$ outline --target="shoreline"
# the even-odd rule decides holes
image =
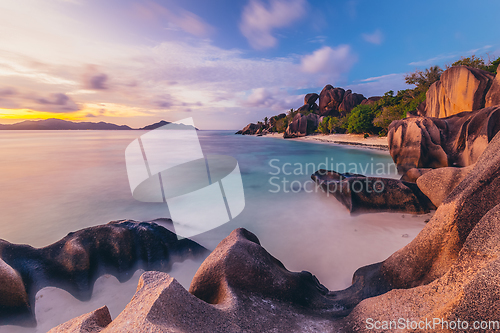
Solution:
[[[286,140],[291,140],[324,144],[332,144],[345,146],[349,146],[355,148],[376,150],[389,151],[389,145],[388,147],[387,137],[371,136],[365,139],[362,134],[312,134],[303,137],[291,138]],[[284,139],[282,133],[270,133],[262,135],[262,137],[266,137]]]

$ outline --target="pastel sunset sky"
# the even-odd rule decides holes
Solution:
[[[0,0],[0,123],[12,123],[30,119],[57,118],[78,121],[103,121],[139,127],[164,119],[170,122],[192,116],[199,129],[240,129],[248,123],[302,106],[304,93],[319,92],[327,83],[369,96],[380,95],[387,91],[409,88],[404,82],[405,73],[435,65],[445,66],[463,56],[478,55],[495,59],[500,55],[500,0],[463,1],[459,0],[440,1],[362,0],[337,1],[329,0],[164,0],[150,1],[122,0]]]

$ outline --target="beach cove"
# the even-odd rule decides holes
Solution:
[[[362,166],[372,163],[394,165],[387,151],[318,144],[314,141],[307,142],[278,140],[272,138],[248,136],[236,136],[227,131],[199,131],[198,135],[205,153],[227,154],[235,157],[240,164],[245,192],[246,208],[238,218],[218,228],[192,239],[211,250],[235,228],[244,227],[258,236],[262,245],[291,271],[307,270],[316,275],[322,284],[333,290],[345,288],[350,285],[353,272],[359,267],[381,261],[411,241],[423,227],[431,214],[415,215],[395,213],[382,213],[353,216],[334,198],[310,185],[311,167],[300,172],[291,169],[276,175],[276,169],[270,165],[281,167],[286,163],[304,165],[311,163],[318,165],[328,160],[338,163],[352,162]],[[2,167],[2,188],[18,188],[16,192],[3,193],[2,208],[5,218],[14,222],[2,225],[2,237],[11,242],[41,247],[57,241],[69,232],[119,219],[146,221],[169,216],[163,205],[137,202],[131,197],[127,182],[123,155],[126,145],[139,134],[131,131],[54,131],[44,132],[22,131],[18,132],[1,132],[4,141]],[[40,324],[35,329],[10,326],[0,327],[0,332],[43,332],[65,321],[103,305],[108,305],[113,318],[123,309],[135,292],[139,271],[128,282],[121,284],[113,277],[103,277],[98,280],[90,302],[80,302],[66,292],[50,287],[38,291],[35,309]],[[187,288],[201,261],[187,261],[174,264],[171,274]],[[387,167],[387,177],[398,177],[393,168]],[[273,183],[284,184],[278,190]],[[270,177],[279,177],[278,181],[270,181]],[[24,193],[17,197],[11,193]],[[14,162],[24,160],[23,165]],[[13,207],[23,205],[21,210]]]

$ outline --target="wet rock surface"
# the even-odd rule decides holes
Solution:
[[[90,300],[95,280],[101,275],[112,274],[121,282],[127,281],[137,269],[168,271],[174,262],[207,255],[207,249],[188,239],[178,240],[175,234],[154,222],[140,222],[124,220],[84,229],[70,233],[58,242],[42,248],[36,248],[26,245],[16,245],[0,239],[0,286],[0,324],[36,325],[34,306],[36,292],[47,286],[55,286],[65,290],[81,301]]]
[[[310,177],[327,193],[334,196],[338,200],[352,213],[362,213],[388,211],[393,212],[400,212],[418,214],[424,214],[435,208],[431,201],[422,193],[418,186],[414,183],[393,179],[378,177],[366,177],[360,174],[340,173],[333,171],[319,170]]]
[[[218,245],[197,271],[188,293],[176,280],[165,273],[147,272],[142,275],[135,295],[124,311],[101,332],[277,332],[330,332],[336,330],[335,322],[330,319],[341,311],[326,288],[309,272],[290,272],[280,262],[261,247],[256,236],[244,229],[236,229]],[[69,327],[82,320],[77,318],[59,326]],[[76,330],[66,332],[81,332]]]

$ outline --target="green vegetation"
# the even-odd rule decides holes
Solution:
[[[352,133],[367,133],[383,135],[387,135],[389,125],[392,121],[402,119],[406,117],[408,113],[413,112],[417,109],[418,105],[425,100],[426,87],[434,78],[427,79],[424,71],[420,73],[424,73],[419,84],[416,88],[412,89],[400,90],[395,96],[393,91],[386,92],[381,99],[371,104],[359,105],[353,109],[347,117],[347,132]]]
[[[441,75],[443,71],[439,66],[434,66],[422,71],[418,70],[405,76],[405,82],[410,85],[414,84],[416,86],[415,90],[419,92],[424,90],[427,91],[430,86],[435,82],[439,80]]]
[[[322,121],[318,126],[318,132],[325,134],[336,133],[343,133],[347,130],[347,126],[348,116],[341,118],[329,116],[323,117]]]
[[[276,124],[272,127],[271,131],[280,133],[284,133],[286,130],[288,126],[288,124],[292,122],[293,118],[297,113],[297,111],[292,108],[287,113],[286,117],[280,119],[279,120],[277,116],[272,117],[274,123]]]
[[[396,96],[393,96],[393,92],[391,91],[385,94],[383,98],[377,103],[376,107],[378,107],[376,116],[373,120],[374,127],[379,129],[379,135],[387,135],[388,127],[392,121],[402,119],[407,117],[408,113],[415,111],[417,108],[425,99],[426,90],[416,88],[414,89],[410,89],[399,91]]]
[[[357,105],[351,112],[348,118],[347,125],[347,131],[350,133],[355,133],[359,134],[362,133],[375,132],[376,130],[373,124],[373,121],[377,114],[377,108],[373,107],[370,105]]]
[[[359,105],[352,109],[350,113],[341,118],[330,116],[323,117],[316,131],[324,134],[337,133],[358,133],[367,135],[372,134],[387,135],[389,125],[393,121],[405,118],[410,113],[414,113],[420,104],[425,101],[427,91],[432,84],[440,79],[443,71],[439,66],[434,66],[423,70],[417,70],[405,76],[405,82],[410,85],[414,85],[414,89],[407,89],[399,91],[395,95],[393,91],[386,92],[378,101],[367,104]],[[488,71],[496,74],[500,61],[500,57],[495,60],[486,59],[473,55],[469,57],[463,57],[449,65],[446,68],[463,65]],[[298,111],[292,109],[288,112],[286,117],[279,120],[275,119],[275,124],[273,130],[283,133]],[[308,121],[308,133],[312,132],[313,128],[312,124]],[[300,112],[304,115],[310,114],[313,110],[309,110]]]
[[[480,69],[496,74],[497,72],[498,66],[500,63],[500,57],[495,60],[490,59],[486,60],[482,57],[474,55],[468,57],[462,57],[458,60],[451,64],[446,66],[447,69],[454,66],[467,66]]]
[[[288,118],[286,117],[283,118],[276,121],[275,130],[280,133],[284,133],[285,132],[287,127],[288,127]]]

